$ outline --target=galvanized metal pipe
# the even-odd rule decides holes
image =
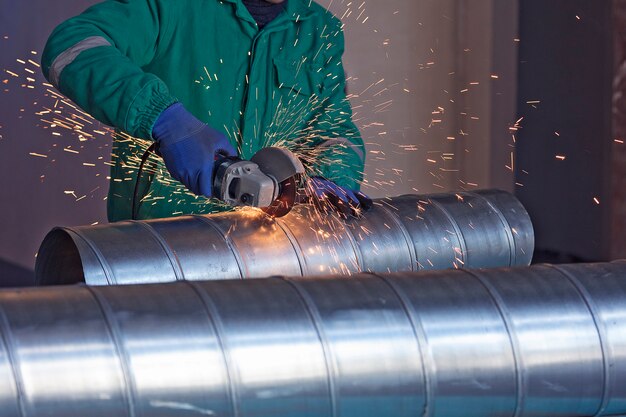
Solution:
[[[125,222],[110,225],[54,229],[45,239],[39,251],[36,268],[36,280],[41,285],[68,284],[82,282],[92,285],[151,283],[192,280],[259,278],[277,274],[293,276],[311,276],[329,274],[351,274],[366,271],[385,273],[390,272],[444,269],[458,267],[476,268],[530,265],[534,246],[534,234],[529,216],[518,200],[510,194],[494,190],[421,196],[412,195],[376,201],[374,208],[361,219],[345,221],[316,213],[310,206],[301,206],[284,218],[274,220],[257,211],[140,222]]]
[[[626,263],[573,266],[541,266],[513,270],[447,271],[386,275],[358,275],[351,278],[274,279],[241,281],[184,282],[157,285],[96,287],[78,286],[0,291],[0,408],[2,417],[183,417],[187,416],[246,417],[549,417],[606,416],[626,414]]]

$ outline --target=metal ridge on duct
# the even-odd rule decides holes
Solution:
[[[44,240],[38,254],[36,266],[36,280],[39,285],[55,285],[85,282],[90,285],[109,285],[226,279],[259,278],[278,274],[290,276],[349,275],[366,271],[380,273],[458,268],[525,266],[530,264],[534,248],[534,232],[528,213],[514,195],[494,190],[420,196],[413,195],[377,200],[373,209],[360,219],[343,220],[316,212],[311,206],[299,206],[289,215],[280,219],[273,219],[258,211],[247,211],[205,216],[188,216],[173,219],[118,223],[107,225],[53,229]]]
[[[79,286],[0,291],[0,409],[3,417],[180,417],[203,416],[230,417],[581,417],[626,415],[626,263],[466,271],[410,272],[391,275],[360,274],[349,278],[283,278],[198,282],[190,281],[156,285],[95,287]]]

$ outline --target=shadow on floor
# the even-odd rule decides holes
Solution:
[[[4,260],[0,260],[0,288],[15,287],[26,287],[34,285],[34,271],[18,266]]]

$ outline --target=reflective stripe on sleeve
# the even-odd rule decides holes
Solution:
[[[92,36],[94,37],[89,37],[77,43],[60,54],[57,57],[52,64],[49,73],[49,79],[54,86],[58,88],[60,76],[63,70],[76,59],[81,52],[94,48],[104,46],[112,46],[111,43],[101,36]]]

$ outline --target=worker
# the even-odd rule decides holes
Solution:
[[[344,40],[341,22],[321,6],[309,0],[107,0],[64,22],[54,30],[43,53],[42,72],[52,84],[96,119],[134,138],[155,142],[171,177],[185,186],[191,193],[177,191],[171,178],[154,182],[151,174],[142,190],[138,213],[132,213],[138,161],[145,149],[127,136],[115,138],[108,204],[109,220],[162,218],[185,214],[201,214],[224,210],[211,198],[215,161],[218,155],[235,156],[247,160],[266,146],[285,146],[303,157],[309,176],[308,187],[318,202],[330,204],[346,213],[346,206],[353,212],[369,207],[372,201],[359,191],[363,173],[365,154],[363,141],[352,119],[352,112],[345,90],[346,79],[342,63]]]

